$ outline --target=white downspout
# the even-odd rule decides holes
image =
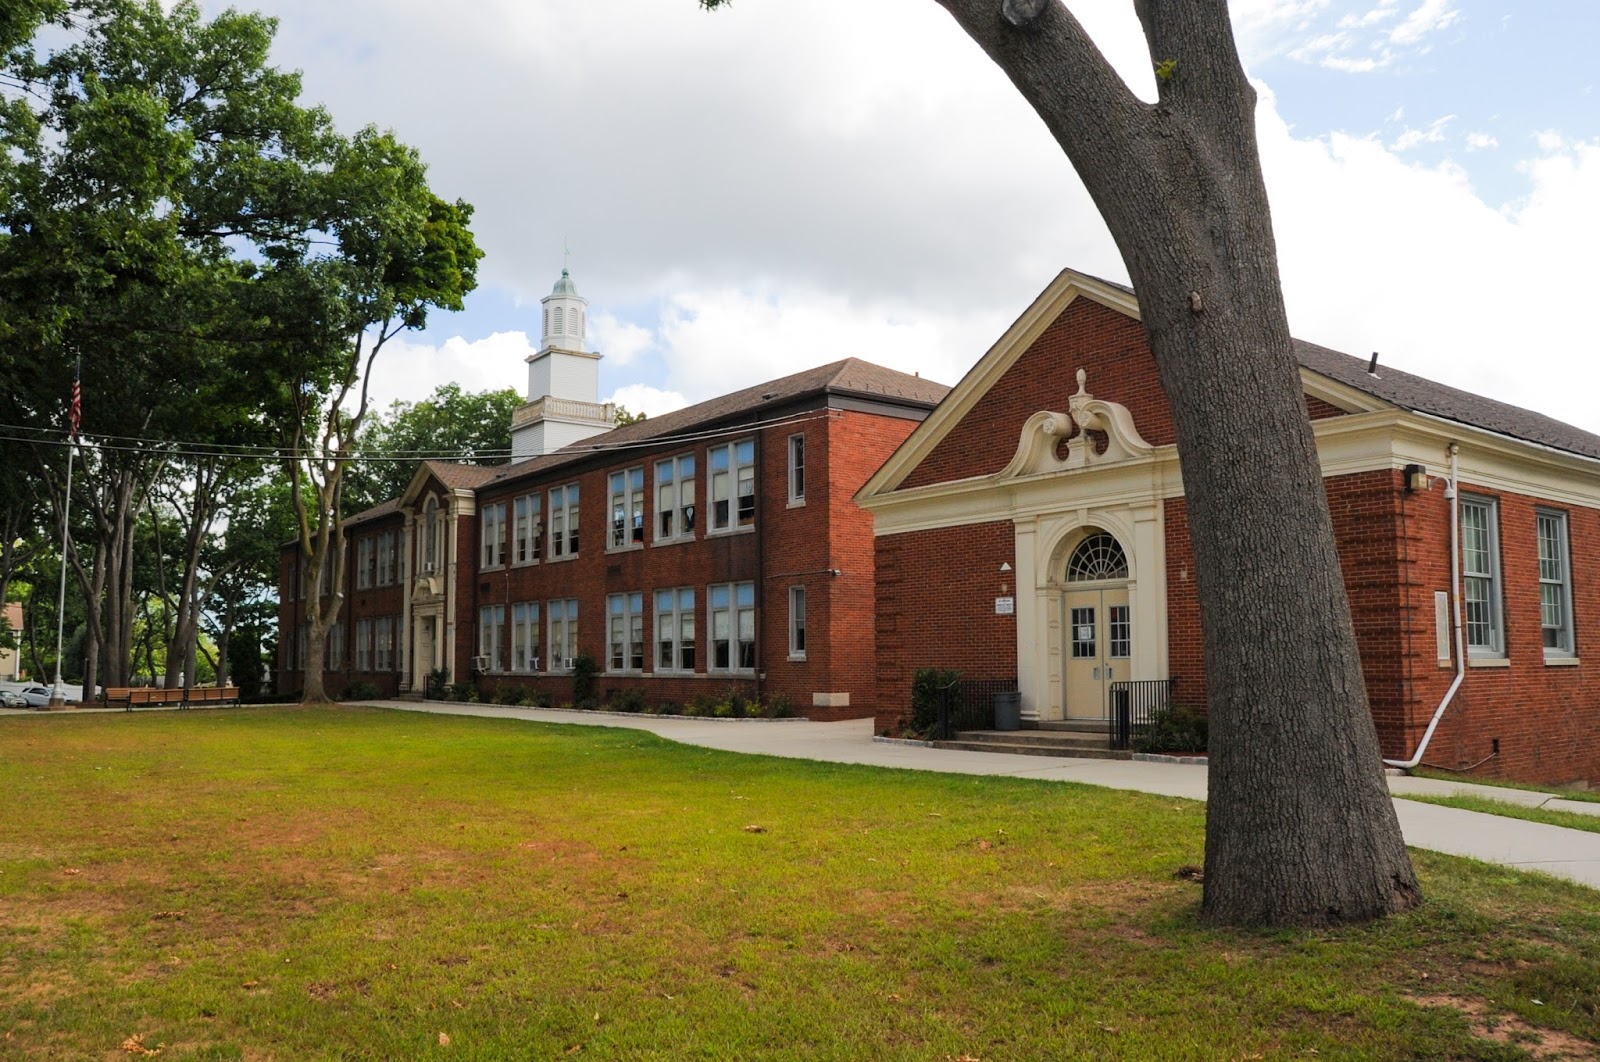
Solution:
[[[1460,507],[1458,493],[1458,445],[1453,442],[1449,445],[1450,475],[1445,494],[1451,508],[1451,594],[1453,601],[1456,675],[1435,712],[1412,758],[1404,761],[1384,759],[1384,765],[1409,770],[1419,765],[1431,739],[1444,713],[1463,682],[1466,671],[1462,612],[1459,534]]]

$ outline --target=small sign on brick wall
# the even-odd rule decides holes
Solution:
[[[1008,596],[1004,596],[995,598],[995,613],[998,615],[1013,615],[1015,612],[1015,601],[1014,597]]]

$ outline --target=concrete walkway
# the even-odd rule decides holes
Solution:
[[[730,720],[626,715],[450,702],[371,701],[370,706],[438,714],[644,730],[681,743],[741,753],[929,771],[1067,781],[1176,797],[1205,800],[1207,773],[1203,766],[943,750],[910,743],[875,740],[870,719],[825,724],[798,720]],[[1600,834],[1401,799],[1395,803],[1404,838],[1411,846],[1546,873],[1600,889]],[[1542,793],[1414,777],[1389,777],[1390,790],[1398,795],[1470,795],[1536,807],[1600,815],[1600,805],[1558,798]],[[0,711],[0,715],[43,715],[32,711]],[[78,709],[49,715],[56,718],[96,709]]]

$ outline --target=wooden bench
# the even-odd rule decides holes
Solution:
[[[104,690],[104,702],[107,706],[121,705],[129,712],[136,706],[161,706],[176,705],[181,709],[192,708],[195,704],[218,705],[240,702],[238,687],[198,687],[167,688],[159,687],[137,687],[125,688],[109,687]]]

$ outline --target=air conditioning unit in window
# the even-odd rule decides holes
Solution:
[[[484,672],[490,669],[491,658],[487,655],[473,656],[471,665],[474,670],[480,672]]]

